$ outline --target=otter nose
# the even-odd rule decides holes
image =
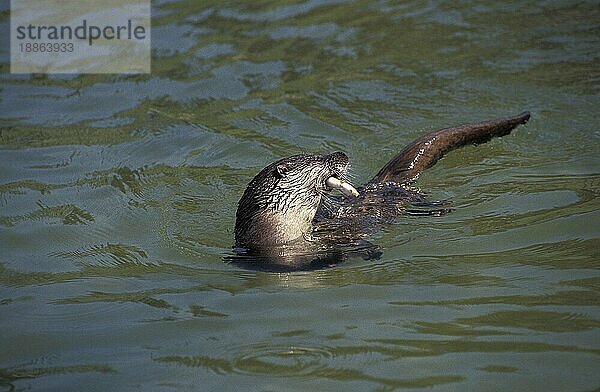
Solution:
[[[344,153],[338,151],[333,153],[328,156],[328,161],[329,161],[331,165],[336,166],[343,166],[341,167],[348,165],[349,161],[349,160],[348,156]]]

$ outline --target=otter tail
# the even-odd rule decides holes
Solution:
[[[526,111],[514,117],[494,120],[471,124],[466,124],[444,129],[428,134],[405,147],[402,151],[385,165],[369,183],[387,182],[406,183],[416,179],[422,171],[432,166],[449,151],[467,145],[484,143],[495,137],[500,137],[509,134],[516,126],[526,123],[530,117],[530,113]]]

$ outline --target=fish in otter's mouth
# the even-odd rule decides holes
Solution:
[[[421,172],[432,166],[447,152],[466,145],[484,143],[495,137],[507,135],[518,125],[526,123],[530,117],[529,111],[512,117],[446,128],[426,135],[410,144],[391,160],[359,191],[344,179],[349,160],[348,156],[341,151],[326,155],[301,154],[282,159],[267,166],[250,181],[238,204],[235,227],[235,243],[237,248],[256,254],[275,256],[275,263],[288,264],[294,262],[294,258],[281,256],[323,249],[313,235],[327,231],[330,240],[326,246],[336,246],[361,237],[366,229],[409,210],[404,207],[407,202],[422,205],[428,204],[422,195],[405,186],[417,178]],[[330,200],[332,190],[339,190],[343,195],[334,200],[333,206],[327,206],[328,214],[324,214],[322,206],[325,199]]]
[[[333,189],[337,189],[347,196],[351,196],[358,197],[360,193],[349,183],[339,179],[333,176],[326,179],[326,185]]]

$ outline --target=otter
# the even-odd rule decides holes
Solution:
[[[523,112],[517,116],[445,128],[428,134],[411,143],[392,159],[369,181],[362,187],[356,188],[344,178],[350,160],[344,152],[336,152],[326,155],[301,154],[281,159],[265,167],[251,180],[238,203],[235,226],[235,255],[231,258],[234,262],[253,268],[282,271],[320,268],[334,265],[356,254],[368,260],[381,254],[374,245],[364,239],[385,223],[391,223],[401,214],[442,215],[450,211],[445,202],[432,202],[410,186],[424,170],[432,166],[448,152],[465,145],[485,143],[493,138],[507,135],[520,124],[525,124],[530,118],[530,112]],[[334,190],[341,191],[339,196],[332,195]]]

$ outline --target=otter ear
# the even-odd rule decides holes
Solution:
[[[284,163],[277,165],[275,171],[275,175],[280,178],[284,177],[288,171],[289,169],[289,167]]]

